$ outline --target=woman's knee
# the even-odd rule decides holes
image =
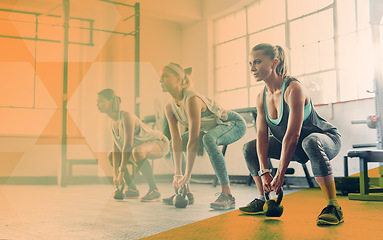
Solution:
[[[147,156],[148,154],[145,152],[139,149],[139,147],[137,147],[132,150],[132,154],[134,161],[138,162],[144,160]]]
[[[316,134],[310,134],[310,135],[303,139],[302,143],[302,147],[304,150],[309,149],[316,148],[321,145],[321,142],[319,136]]]
[[[207,151],[213,147],[217,147],[216,140],[216,139],[213,135],[208,133],[205,134],[202,138],[202,142],[204,146]]]
[[[255,139],[251,141],[244,144],[243,147],[243,153],[245,157],[245,158],[250,157],[254,157],[255,154],[256,156],[256,141]]]

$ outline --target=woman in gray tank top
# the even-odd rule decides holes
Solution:
[[[260,214],[265,203],[264,192],[274,191],[278,193],[283,185],[285,172],[291,160],[303,163],[310,161],[314,175],[328,203],[317,218],[317,225],[335,225],[343,222],[343,214],[336,198],[335,184],[330,161],[339,153],[341,145],[340,140],[340,135],[335,127],[317,114],[307,91],[297,79],[288,76],[286,67],[284,50],[279,46],[274,46],[264,43],[254,47],[250,54],[250,63],[251,72],[257,82],[264,81],[265,89],[259,93],[256,99],[257,115],[256,123],[257,129],[257,139],[244,145],[244,154],[247,165],[260,193],[260,198],[256,198],[245,207],[239,208],[244,214]],[[267,158],[281,159],[275,177],[271,177]],[[270,131],[272,135],[268,136]]]
[[[116,96],[112,89],[104,89],[98,93],[97,105],[100,112],[107,114],[110,119],[110,125],[113,138],[113,150],[108,153],[108,159],[113,167],[113,179],[116,189],[114,199],[133,198],[139,198],[139,192],[133,181],[134,176],[131,176],[128,170],[127,165],[129,161],[135,165],[140,172],[141,170],[149,185],[149,191],[140,201],[149,202],[160,201],[161,195],[159,192],[154,180],[152,168],[147,158],[154,159],[161,158],[169,152],[169,141],[161,132],[154,130],[143,124],[141,120],[137,118],[134,114],[120,110],[120,97]],[[127,186],[123,194],[124,186]]]
[[[165,111],[172,139],[171,152],[174,162],[175,168],[175,172],[173,184],[174,188],[179,189],[187,184],[188,190],[188,196],[194,203],[194,197],[191,192],[189,182],[199,146],[203,145],[208,154],[215,173],[221,185],[222,191],[216,201],[211,203],[210,207],[214,209],[226,209],[235,208],[235,199],[231,194],[228,174],[226,168],[224,157],[218,146],[232,143],[240,139],[245,134],[246,128],[244,119],[238,114],[231,111],[227,111],[222,108],[214,101],[198,93],[190,88],[190,79],[191,69],[184,69],[178,64],[174,63],[170,63],[163,68],[160,82],[163,90],[169,92],[172,97],[166,106]],[[178,123],[186,127],[188,131],[181,135]],[[164,203],[171,205],[174,195],[167,199],[163,199]],[[186,167],[182,170],[182,162],[185,161],[183,152],[186,152]]]

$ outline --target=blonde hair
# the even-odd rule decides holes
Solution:
[[[192,84],[191,76],[192,72],[192,68],[191,67],[184,69],[178,64],[172,62],[170,63],[163,68],[165,68],[169,69],[175,75],[180,77],[182,81],[182,86],[185,88],[190,88]]]
[[[99,95],[110,101],[110,100],[114,101],[112,103],[112,109],[114,112],[118,112],[120,111],[120,107],[121,99],[119,96],[115,95],[115,93],[113,89],[105,89],[97,93]]]

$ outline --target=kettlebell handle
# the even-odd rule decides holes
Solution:
[[[175,193],[178,195],[179,194],[183,196],[186,196],[187,194],[187,184],[184,186],[183,186],[181,190],[177,189],[175,189]]]
[[[283,196],[283,189],[281,188],[277,195],[278,195],[276,203],[279,205],[281,203]],[[268,202],[270,199],[269,193],[265,192],[265,197]]]

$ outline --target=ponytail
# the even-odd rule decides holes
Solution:
[[[278,55],[277,59],[279,60],[276,70],[276,73],[283,78],[285,78],[287,74],[287,67],[285,59],[285,52],[281,46],[277,45],[274,47],[277,49]]]
[[[185,69],[184,70],[185,76],[183,80],[183,86],[186,88],[190,88],[192,84],[191,77],[192,72],[192,68],[190,67]]]
[[[120,107],[121,99],[119,96],[115,96],[113,99],[112,105],[112,109],[114,112],[118,112],[120,111]]]

